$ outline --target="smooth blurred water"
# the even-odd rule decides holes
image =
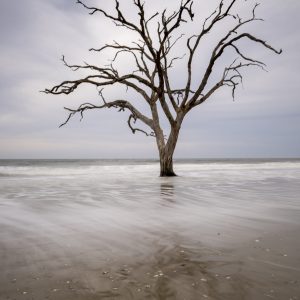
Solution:
[[[12,294],[16,297],[45,297],[45,293],[54,299],[91,299],[98,296],[109,295],[118,299],[201,299],[207,295],[213,299],[264,299],[265,295],[279,286],[278,295],[292,298],[300,291],[298,283],[288,288],[283,283],[291,281],[300,273],[299,254],[299,236],[293,234],[300,228],[300,160],[183,160],[175,162],[175,171],[180,176],[172,178],[159,178],[159,162],[146,160],[0,160],[0,261],[1,265],[0,286],[26,272],[47,281],[50,277],[56,279],[63,292],[63,282],[77,279],[74,293],[79,290],[86,296],[51,294],[50,290],[29,282],[14,290],[15,285],[1,293],[6,297]],[[106,274],[108,268],[114,275],[104,285],[98,274]],[[268,276],[278,272],[278,281],[267,280]],[[255,276],[265,282],[266,290],[254,280]],[[130,268],[131,274],[120,275],[122,269]],[[224,282],[216,281],[215,273],[219,273]],[[249,288],[247,282],[255,286],[255,291]],[[234,296],[237,285],[240,291]],[[284,254],[290,251],[288,259]],[[218,265],[223,261],[224,267]],[[165,279],[164,285],[159,281]]]

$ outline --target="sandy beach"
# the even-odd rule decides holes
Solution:
[[[287,164],[224,164],[220,165],[178,164],[180,177],[163,179],[156,176],[157,166],[153,164],[125,164],[117,166],[82,166],[78,169],[72,166],[37,166],[2,167],[0,182],[0,299],[32,300],[53,299],[57,300],[132,299],[184,299],[188,300],[209,299],[231,300],[252,299],[282,299],[295,300],[300,299],[300,213],[299,192],[300,162]]]

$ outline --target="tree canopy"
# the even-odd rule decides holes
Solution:
[[[254,4],[250,17],[242,18],[236,10],[236,3],[244,0],[219,1],[217,8],[206,18],[201,26],[197,24],[194,35],[186,36],[181,29],[183,24],[194,21],[198,12],[194,11],[192,0],[182,0],[175,11],[170,12],[166,9],[148,16],[147,9],[147,3],[140,0],[133,0],[132,4],[137,13],[137,20],[132,20],[126,16],[119,0],[114,1],[114,12],[110,13],[100,7],[89,6],[85,2],[77,0],[78,4],[85,8],[90,14],[111,20],[114,25],[136,33],[137,39],[126,43],[115,41],[106,44],[98,48],[91,48],[90,51],[95,52],[99,55],[108,50],[114,53],[110,65],[100,66],[87,63],[81,64],[69,64],[63,55],[62,62],[73,71],[90,70],[90,75],[81,77],[75,80],[66,80],[44,91],[49,94],[71,94],[82,85],[86,84],[97,87],[102,103],[99,105],[86,102],[75,108],[65,108],[69,114],[62,126],[69,122],[72,116],[78,113],[83,117],[84,112],[92,109],[115,108],[120,111],[129,111],[127,123],[132,133],[140,132],[155,137],[160,158],[161,176],[174,176],[173,165],[173,156],[182,122],[189,111],[203,103],[221,88],[226,87],[231,89],[234,99],[236,88],[243,82],[243,70],[249,67],[257,67],[265,70],[265,63],[248,55],[240,45],[241,40],[245,40],[263,47],[279,55],[283,50],[277,50],[264,40],[245,30],[248,23],[264,21],[256,16],[258,4]],[[216,34],[218,29],[229,19],[231,27],[218,39],[211,52],[201,78],[194,77],[194,71],[197,66],[194,59],[201,55],[200,44],[205,41],[206,36]],[[147,104],[148,110],[144,112],[135,107],[132,101],[125,96],[121,99],[106,99],[103,92],[104,87],[121,85],[133,90]],[[176,67],[176,61],[181,59],[185,61],[186,74],[181,74],[182,79],[179,87],[174,85],[169,76],[171,70]],[[123,74],[118,70],[117,63],[121,54],[126,54],[133,58],[136,70]],[[229,65],[216,71],[216,64],[225,54],[229,49],[237,56]],[[184,41],[186,47],[185,56],[174,56],[174,50],[180,42]],[[169,126],[169,132],[168,136],[162,125],[162,116],[167,119]],[[136,125],[137,121],[141,122],[148,130]],[[218,76],[212,76],[213,72],[217,72]]]

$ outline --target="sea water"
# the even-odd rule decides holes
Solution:
[[[299,299],[300,257],[300,159],[271,160],[178,160],[173,164],[177,177],[159,178],[159,162],[150,160],[0,160],[0,299],[188,299],[266,299],[270,297],[277,299]]]

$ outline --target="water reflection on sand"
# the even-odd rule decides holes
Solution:
[[[48,166],[30,169],[17,169],[18,176],[13,176],[13,169],[8,170],[12,174],[0,177],[0,299],[53,299],[57,300],[80,299],[183,299],[191,300],[206,299],[299,299],[300,291],[299,280],[300,276],[299,203],[300,164],[220,165],[178,164],[178,170],[183,175],[176,178],[157,178],[157,165],[149,163],[145,165],[123,165],[119,166],[85,165],[80,168],[56,165],[56,169]]]

